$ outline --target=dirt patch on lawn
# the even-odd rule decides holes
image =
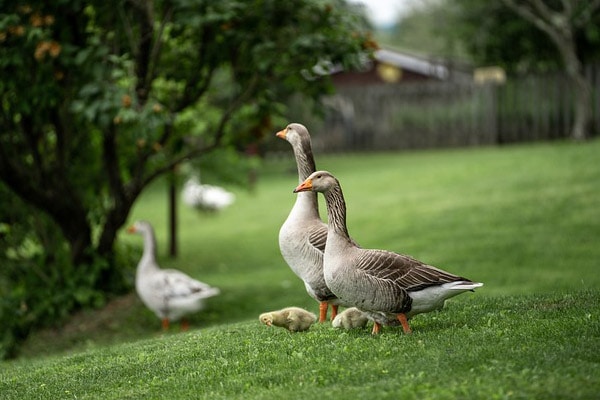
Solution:
[[[28,358],[79,350],[97,345],[111,344],[135,339],[150,333],[155,332],[158,326],[155,318],[149,314],[135,293],[131,293],[112,300],[102,308],[95,310],[83,310],[76,313],[67,320],[63,325],[45,329],[32,333],[21,347],[20,356]]]

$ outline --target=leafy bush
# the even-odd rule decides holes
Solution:
[[[107,269],[108,261],[98,258],[92,258],[93,262],[87,265],[74,266],[69,257],[68,245],[51,219],[20,201],[0,184],[0,263],[3,267],[0,273],[0,326],[4,327],[0,334],[0,359],[16,356],[19,343],[35,328],[59,323],[75,309],[86,307],[101,307],[104,303],[108,294],[94,288],[94,284],[102,273]],[[119,285],[122,291],[128,286],[125,274]]]

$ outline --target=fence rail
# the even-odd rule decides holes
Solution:
[[[367,150],[383,150],[486,145],[564,138],[568,137],[573,119],[573,100],[576,95],[570,87],[564,75],[559,73],[539,75],[529,75],[511,79],[500,85],[489,84],[436,82],[416,83],[362,87],[347,87],[339,89],[337,94],[326,99],[327,108],[324,121],[310,115],[299,117],[315,132],[312,145],[321,152]],[[587,77],[592,84],[593,114],[591,134],[600,135],[600,65],[586,68]]]

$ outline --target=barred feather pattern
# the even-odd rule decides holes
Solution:
[[[338,180],[326,171],[317,171],[310,176],[313,191],[318,191],[324,194],[327,206],[329,231],[324,260],[325,279],[328,286],[341,300],[364,311],[381,314],[384,321],[385,315],[403,313],[409,317],[415,313],[428,312],[442,307],[446,299],[476,287],[483,285],[424,263],[409,256],[383,250],[365,249],[356,246],[349,237],[346,222],[346,206],[342,190]],[[457,284],[464,284],[460,289]],[[419,301],[415,306],[414,301]]]
[[[297,166],[299,179],[299,183],[305,180],[309,175],[315,171],[316,167],[312,150],[310,139],[307,137],[302,137],[298,146],[293,147],[294,152]]]
[[[336,183],[328,190],[323,193],[326,201],[328,217],[328,223],[330,231],[334,232],[350,240],[350,237],[347,229],[346,218],[346,205],[341,187],[338,180],[331,176]]]

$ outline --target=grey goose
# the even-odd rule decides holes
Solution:
[[[412,332],[407,320],[417,314],[442,309],[446,299],[484,285],[453,274],[424,263],[409,256],[383,250],[365,249],[356,246],[349,236],[346,223],[346,205],[339,181],[328,171],[316,171],[300,184],[293,192],[320,192],[324,194],[328,216],[328,232],[323,265],[325,281],[328,287],[340,300],[363,311],[374,321],[373,334],[378,334],[382,325],[397,319],[402,325],[405,333]]]
[[[281,227],[279,233],[279,243],[280,251],[284,259],[293,272],[302,280],[309,295],[319,302],[319,322],[325,321],[329,304],[332,309],[331,319],[333,320],[337,314],[339,301],[327,286],[323,274],[323,257],[327,235],[327,225],[321,220],[318,207],[317,193],[308,192],[299,194],[287,218]],[[276,133],[276,136],[287,141],[291,144],[296,161],[298,174],[298,183],[302,182],[316,169],[313,155],[310,135],[306,127],[297,123],[291,123],[284,129]]]

